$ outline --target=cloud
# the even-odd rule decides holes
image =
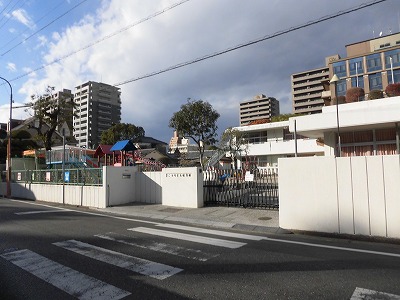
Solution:
[[[7,62],[7,69],[13,72],[14,72],[18,69],[16,69],[16,65],[13,63],[9,62],[8,64]]]
[[[11,14],[14,19],[31,29],[35,28],[35,24],[34,23],[31,19],[27,13],[24,9],[16,9],[18,10],[14,10]]]
[[[36,49],[42,47],[46,45],[48,41],[46,36],[42,35],[41,35],[37,38],[38,42],[38,45],[37,43]]]
[[[26,81],[20,91],[29,94],[51,85],[59,89],[67,88],[73,90],[75,86],[90,80],[113,84],[128,80],[212,53],[290,28],[361,3],[334,2],[322,0],[316,6],[314,0],[287,0],[283,6],[281,1],[252,0],[190,1],[154,18],[123,31],[122,29],[174,3],[174,1],[156,0],[144,2],[137,0],[113,0],[103,2],[99,8],[73,24],[52,32],[44,48],[43,63],[47,64],[64,57]],[[386,13],[391,4],[381,4],[365,10],[308,27],[194,64],[149,78],[132,82],[121,86],[122,110],[122,121],[144,127],[147,135],[168,142],[174,130],[168,127],[169,119],[189,98],[207,100],[221,115],[217,126],[221,129],[239,125],[239,103],[261,93],[277,98],[280,102],[281,113],[291,113],[291,74],[324,66],[326,56],[338,53],[344,56],[345,45],[372,37],[375,15]],[[104,38],[120,30],[119,34],[110,38]],[[351,31],[353,24],[358,24],[357,30]],[[94,45],[84,50],[79,51],[90,43]],[[308,14],[299,14],[300,9]]]

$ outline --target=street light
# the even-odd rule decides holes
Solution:
[[[336,156],[340,157],[341,155],[341,143],[339,127],[339,119],[338,102],[337,88],[337,84],[340,79],[339,78],[335,73],[330,81],[330,84],[334,83],[335,92],[336,102],[336,113],[337,127],[338,145]]]
[[[10,185],[11,179],[11,143],[12,123],[12,108],[13,98],[12,87],[9,81],[2,77],[0,77],[2,80],[6,81],[10,88],[10,103],[9,120],[9,124],[8,131],[9,131],[8,135],[7,154],[7,161],[6,188],[6,196],[7,198],[11,198],[11,183]]]

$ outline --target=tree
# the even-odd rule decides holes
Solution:
[[[220,140],[220,150],[229,154],[234,165],[234,169],[237,170],[237,160],[241,157],[243,152],[247,152],[248,145],[245,132],[229,127],[223,133]]]
[[[273,116],[271,118],[271,122],[276,122],[285,121],[289,120],[289,118],[297,116],[295,117],[297,117],[301,115],[302,114],[279,114],[281,115]]]
[[[338,103],[339,105],[342,104],[346,103],[346,97],[344,96],[340,96],[332,98],[331,105],[336,105],[336,102],[338,98]]]
[[[191,138],[196,143],[199,154],[199,159],[201,167],[203,167],[204,147],[206,145],[212,145],[216,143],[217,129],[218,129],[216,122],[220,115],[209,103],[201,100],[194,101],[189,98],[187,103],[181,106],[180,111],[174,113],[169,123],[169,127],[173,128],[186,137]]]
[[[383,91],[379,90],[371,90],[368,96],[368,99],[371,100],[379,99],[384,98],[383,93]]]
[[[393,83],[395,84],[390,84],[386,87],[385,92],[389,98],[390,97],[400,96],[400,83]]]
[[[125,123],[120,123],[114,125],[110,128],[102,133],[101,138],[101,144],[113,145],[114,144],[119,141],[124,140],[135,140],[136,138],[141,137],[145,135],[145,131],[142,127],[138,127],[133,124]]]
[[[347,103],[358,102],[363,100],[365,95],[364,89],[359,87],[353,87],[349,89],[348,89],[346,93],[346,101]]]
[[[44,94],[42,95],[31,95],[32,106],[36,120],[35,125],[29,126],[37,131],[37,139],[42,142],[46,150],[51,150],[52,142],[52,137],[58,126],[60,126],[65,123],[72,124],[74,102],[71,98],[61,95],[56,99],[53,97],[54,87],[48,86]]]

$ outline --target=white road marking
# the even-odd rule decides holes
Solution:
[[[99,234],[95,236],[100,238],[117,242],[141,248],[159,252],[173,255],[186,258],[201,261],[206,261],[209,259],[217,257],[220,254],[213,254],[194,249],[179,246],[170,244],[147,240],[141,240],[140,243],[134,241],[136,238],[110,232],[106,234]]]
[[[24,215],[33,214],[50,213],[57,213],[59,212],[72,211],[68,209],[57,209],[55,210],[50,210],[36,211],[32,211],[24,212],[14,213],[17,215]]]
[[[362,288],[357,287],[354,292],[350,300],[364,300],[368,299],[372,300],[375,299],[396,300],[400,300],[400,296],[398,295],[391,294]]]
[[[68,209],[62,208],[58,208],[61,210],[63,210],[77,213],[84,214],[92,215],[97,216],[103,217],[116,219],[128,221],[145,223],[150,224],[156,225],[160,223],[156,222],[142,220],[129,218],[121,217],[110,215],[97,213],[81,211],[79,210]],[[28,201],[14,200],[10,200],[10,201],[39,206],[50,207],[54,208],[54,206],[47,205],[36,203],[32,203]]]
[[[320,248],[332,249],[337,250],[353,252],[369,254],[380,255],[385,256],[400,257],[400,254],[385,252],[376,251],[351,248],[335,246],[326,245],[320,244],[316,244],[304,242],[292,241],[280,239],[268,238],[266,236],[265,240],[267,241],[271,241],[283,243],[294,244],[313,247]]]
[[[17,266],[56,287],[79,299],[120,299],[132,294],[128,292],[84,274],[46,258],[36,253],[26,249],[2,254],[0,256]]]
[[[205,244],[233,249],[242,247],[247,244],[245,243],[238,242],[226,240],[194,235],[182,233],[156,229],[141,227],[132,228],[128,229],[132,231],[155,235],[188,241]]]
[[[70,240],[66,241],[53,243],[55,245],[82,255],[116,266],[157,279],[162,280],[181,272],[183,269],[173,267],[163,264],[131,256],[121,253],[99,247],[78,241],[74,240]]]
[[[252,240],[259,241],[265,239],[265,237],[252,235],[243,234],[232,232],[223,231],[217,230],[213,230],[195,227],[187,226],[172,224],[159,224],[158,227],[162,227],[181,230],[190,231],[207,234],[223,236],[227,237],[243,239],[248,240]]]
[[[385,256],[400,257],[400,254],[385,252],[366,250],[351,248],[340,247],[334,246],[301,242],[292,241],[280,239],[276,239],[265,237],[264,240],[268,241],[272,241],[284,243],[288,243],[301,245],[315,247],[333,249],[354,252],[370,254],[379,255]],[[162,223],[127,218],[108,215],[96,213],[87,212],[76,210],[68,210],[70,211],[78,213],[98,216],[129,221],[136,222],[146,223],[155,225],[159,225]],[[42,204],[32,203],[26,201],[14,200],[9,201],[20,202],[26,204],[37,205],[47,207],[55,207],[51,206]]]

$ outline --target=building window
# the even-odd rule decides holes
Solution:
[[[382,155],[391,155],[396,154],[396,128],[387,128],[385,129],[381,129],[361,131],[351,132],[344,132],[341,134],[342,148],[342,156],[359,156]]]
[[[393,74],[394,80],[392,80],[392,72],[390,71],[388,71],[388,82],[389,84],[394,83],[399,83],[400,81],[400,69],[396,69],[398,70],[393,70]]]
[[[353,87],[357,87],[364,88],[364,80],[363,76],[358,76],[356,77],[352,77],[351,80],[351,86]]]
[[[347,77],[346,66],[346,61],[343,61],[339,62],[333,63],[333,70],[334,74],[336,74],[339,78],[346,77]]]
[[[399,67],[400,65],[400,49],[398,49],[394,50],[385,52],[385,67],[388,71],[389,70],[393,67]]]
[[[362,74],[364,73],[363,67],[363,63],[362,58],[354,58],[349,61],[349,68],[350,76]]]
[[[367,71],[370,72],[377,71],[382,69],[382,63],[380,53],[375,53],[377,54],[368,55],[366,59],[367,65]]]
[[[346,94],[346,80],[344,79],[345,80],[341,80],[337,82],[337,88],[336,86],[337,90],[336,90],[337,92],[337,96],[345,96]]]
[[[369,77],[369,89],[372,90],[382,90],[382,77],[381,73],[376,73],[374,74],[370,74]]]

